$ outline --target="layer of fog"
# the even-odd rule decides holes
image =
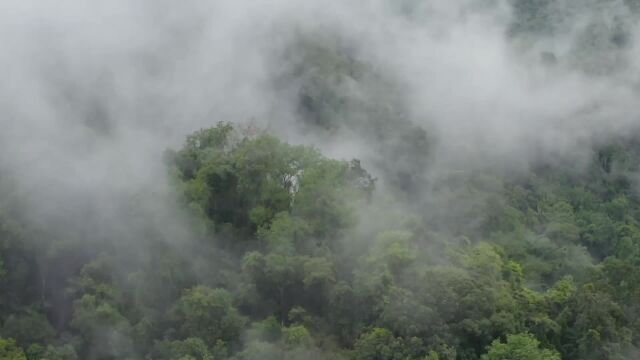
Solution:
[[[6,0],[0,4],[0,72],[3,80],[0,84],[0,168],[18,179],[19,187],[29,201],[34,219],[45,223],[89,213],[89,224],[109,233],[120,222],[123,205],[158,211],[153,202],[137,201],[167,192],[162,153],[167,147],[179,147],[185,135],[219,121],[254,122],[296,143],[312,143],[334,158],[366,158],[377,147],[347,131],[326,136],[300,130],[295,83],[286,91],[274,88],[274,74],[282,74],[289,65],[279,55],[299,33],[332,33],[353,45],[354,55],[402,87],[409,119],[426,130],[437,140],[430,156],[436,169],[495,161],[521,166],[536,158],[563,155],[580,156],[583,145],[602,135],[627,133],[637,122],[639,51],[636,36],[620,55],[619,69],[611,74],[589,74],[568,56],[581,26],[597,13],[606,25],[608,12],[586,12],[565,23],[554,37],[513,40],[508,35],[513,15],[507,1],[413,1],[356,0],[350,1],[236,0],[140,1],[114,0],[109,2]],[[604,2],[614,18],[624,3],[613,0]],[[541,53],[553,53],[557,60],[550,64],[540,60]],[[353,92],[367,92],[354,83]],[[638,25],[629,19],[634,34]],[[575,2],[562,1],[568,7]]]

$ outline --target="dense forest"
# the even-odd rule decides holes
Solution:
[[[592,0],[586,1],[513,0],[507,1],[458,1],[460,17],[487,16],[507,6],[509,16],[494,18],[511,59],[552,83],[563,74],[581,80],[573,91],[586,87],[605,89],[574,111],[567,111],[550,96],[541,99],[529,91],[522,102],[544,104],[531,118],[488,104],[489,110],[525,119],[516,132],[503,122],[494,127],[473,97],[453,96],[458,103],[422,113],[418,108],[438,105],[436,92],[417,93],[414,79],[422,90],[442,85],[438,77],[407,79],[359,42],[362,32],[341,29],[290,27],[269,51],[270,75],[262,84],[272,98],[287,99],[287,116],[272,109],[251,120],[227,118],[225,111],[188,112],[189,102],[172,102],[162,97],[151,101],[132,90],[125,95],[145,104],[132,112],[136,118],[158,117],[184,114],[205,120],[177,131],[180,141],[148,140],[144,126],[122,125],[111,107],[132,107],[105,89],[119,89],[118,80],[103,74],[90,81],[74,72],[94,72],[90,66],[65,66],[50,59],[44,68],[62,118],[78,118],[79,123],[25,121],[25,134],[7,122],[0,158],[0,360],[158,359],[163,360],[325,360],[624,360],[640,358],[640,125],[637,108],[640,93],[637,44],[639,0]],[[389,11],[408,27],[423,29],[438,10],[433,1],[396,1]],[[472,137],[450,130],[450,120],[420,120],[456,112],[459,107],[479,116]],[[147,78],[159,77],[177,63],[138,53]],[[204,30],[200,25],[170,30],[182,50],[200,57],[181,36]],[[19,120],[22,113],[0,101],[0,116]],[[0,88],[12,100],[29,92]],[[493,91],[484,83],[481,88],[458,89],[473,94]],[[47,145],[27,154],[35,137]],[[426,94],[437,99],[417,105],[416,98]],[[149,91],[154,94],[172,81],[166,80]],[[441,81],[458,86],[453,73]],[[508,89],[495,96],[512,101]],[[38,106],[33,102],[18,102],[20,107]],[[169,97],[182,97],[180,87]],[[253,109],[250,103],[232,105]]]

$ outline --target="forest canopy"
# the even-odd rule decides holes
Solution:
[[[482,219],[473,226],[450,229],[428,229],[429,215],[403,214],[375,231],[357,226],[366,216],[380,216],[390,204],[375,200],[376,180],[358,162],[327,159],[316,148],[290,145],[262,131],[241,131],[228,122],[190,134],[182,148],[164,154],[180,202],[200,234],[187,245],[199,250],[183,261],[179,250],[157,244],[149,247],[150,259],[132,268],[120,268],[116,249],[107,247],[78,258],[77,269],[60,293],[47,284],[58,282],[55,273],[41,271],[42,264],[55,263],[61,254],[40,247],[31,231],[10,208],[2,211],[2,354],[5,359],[109,359],[113,358],[194,359],[295,359],[309,356],[320,359],[612,359],[626,356],[638,340],[639,324],[635,319],[640,295],[638,262],[640,258],[639,198],[633,189],[636,157],[640,149],[635,143],[622,142],[597,149],[587,169],[540,167],[525,176],[510,180],[486,173],[462,180],[448,180],[452,197],[482,194],[486,201],[460,215],[468,222]],[[68,313],[60,315],[60,306],[68,306]]]
[[[0,360],[628,360],[640,357],[640,135],[637,106],[640,99],[640,0],[417,0],[387,1],[202,0],[129,2],[118,0],[87,5],[79,0],[37,4],[31,0],[0,1],[0,76],[0,300]]]

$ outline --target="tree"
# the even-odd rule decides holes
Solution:
[[[487,353],[482,356],[481,360],[512,360],[516,359],[521,360],[560,360],[560,356],[558,352],[552,349],[546,349],[540,348],[540,344],[538,340],[530,334],[525,333],[507,336],[507,341],[503,343],[499,340],[495,340],[487,349]]]
[[[85,341],[85,348],[88,352],[84,357],[88,359],[100,359],[106,356],[111,356],[125,358],[133,353],[133,345],[131,337],[131,327],[127,318],[123,316],[117,308],[112,304],[99,300],[93,295],[86,294],[74,302],[74,312],[71,326],[79,331],[82,335]]]
[[[388,330],[384,328],[375,328],[362,334],[355,344],[353,352],[353,359],[358,360],[407,360],[418,359],[424,351],[423,345],[419,339],[415,338],[405,339],[396,337]]]
[[[170,358],[173,359],[177,359],[190,358],[198,360],[214,360],[207,346],[203,340],[198,338],[188,338],[182,341],[175,341],[171,342],[169,351],[171,355]]]
[[[72,345],[68,344],[59,346],[47,345],[40,357],[34,358],[37,360],[75,360],[79,359],[75,349]],[[31,357],[28,358],[31,359]]]
[[[22,349],[17,346],[15,340],[11,339],[4,338],[0,338],[0,359],[7,360],[27,360],[27,359]]]
[[[213,289],[202,286],[197,286],[186,291],[176,304],[172,316],[178,327],[180,335],[185,338],[190,337],[197,337],[204,340],[206,344],[213,345],[219,340],[232,345],[237,343],[242,330],[246,324],[246,320],[233,305],[231,293],[223,289]]]
[[[286,346],[290,348],[303,347],[309,347],[312,343],[312,339],[310,334],[308,330],[302,325],[294,325],[283,329],[283,341]]]
[[[199,131],[191,135],[181,150],[172,153],[168,158],[184,191],[185,198],[198,213],[203,215],[219,227],[228,224],[242,237],[250,237],[260,228],[268,228],[278,214],[286,213],[305,220],[309,230],[315,237],[328,238],[350,224],[353,217],[353,201],[366,198],[373,191],[375,180],[360,165],[358,161],[347,162],[324,158],[315,148],[285,144],[275,137],[263,134],[242,136],[234,130],[232,124],[220,123],[215,127]]]
[[[11,336],[15,339],[17,343],[23,347],[33,343],[45,343],[49,341],[54,337],[55,333],[48,320],[44,315],[35,311],[35,309],[30,309],[23,313],[11,314],[5,321],[1,331],[4,336]]]

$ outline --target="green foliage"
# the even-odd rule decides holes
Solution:
[[[1,331],[3,336],[11,336],[19,344],[24,347],[28,344],[35,343],[42,343],[50,341],[54,337],[55,333],[48,320],[44,315],[32,309],[24,313],[13,314],[9,315],[5,321]]]
[[[204,340],[208,344],[215,344],[216,341],[221,340],[227,343],[231,343],[237,341],[246,322],[246,320],[233,305],[231,294],[227,291],[223,289],[213,289],[202,286],[198,286],[186,291],[184,295],[180,298],[173,310],[173,316],[178,326],[179,333],[186,337],[197,337]]]
[[[109,303],[98,300],[96,296],[86,294],[74,302],[74,312],[71,326],[79,331],[85,339],[89,349],[87,356],[88,359],[99,359],[105,356],[125,357],[131,355],[133,349],[133,345],[131,341],[131,328],[128,321],[115,306]]]
[[[286,346],[291,347],[308,347],[312,342],[311,336],[308,330],[304,326],[300,325],[295,325],[290,327],[283,329],[283,341]]]
[[[482,356],[481,360],[509,360],[513,359],[526,360],[561,360],[560,356],[557,351],[548,349],[543,349],[539,347],[539,341],[529,334],[519,334],[515,335],[508,335],[505,343],[498,340],[494,341],[488,349],[488,352]]]
[[[305,230],[315,236],[326,237],[334,234],[354,221],[350,201],[369,193],[373,190],[374,180],[356,161],[350,163],[326,159],[315,149],[302,146],[291,146],[269,135],[247,136],[235,139],[232,125],[220,122],[217,127],[200,131],[190,136],[185,147],[169,158],[183,185],[185,198],[197,212],[216,225],[232,225],[237,234],[245,236],[253,234],[258,228],[268,228],[271,222],[283,221],[283,213],[306,219]],[[272,226],[274,233],[285,224]]]
[[[640,340],[640,197],[636,191],[640,145],[630,140],[595,148],[588,164],[540,163],[516,175],[489,168],[431,178],[429,198],[407,199],[395,190],[375,195],[375,179],[356,161],[331,160],[310,147],[289,145],[266,133],[237,130],[227,122],[192,134],[180,150],[165,153],[178,201],[192,230],[159,237],[153,224],[144,224],[141,238],[135,240],[136,251],[93,233],[100,241],[88,243],[84,236],[41,243],[57,233],[28,228],[17,213],[0,209],[0,256],[4,261],[0,285],[0,358],[47,360],[78,359],[288,359],[482,360],[505,359],[620,359],[631,353]]]
[[[27,360],[27,359],[22,349],[17,346],[15,340],[11,339],[4,338],[0,338],[0,359],[13,360]]]
[[[375,328],[370,331],[361,335],[354,345],[353,355],[353,359],[360,360],[385,360],[418,359],[419,355],[422,351],[422,345],[419,339],[413,338],[406,340],[394,337],[392,333],[386,329],[382,328]]]
[[[371,254],[370,262],[378,264],[386,264],[392,271],[397,273],[416,259],[416,252],[412,245],[411,240],[413,236],[410,232],[404,231],[388,231],[379,234],[377,238]]]
[[[33,357],[33,359],[42,360],[75,360],[79,359],[75,349],[72,345],[66,344],[61,346],[57,346],[49,345],[45,348],[40,357]],[[30,356],[27,358],[32,359],[32,357]]]
[[[212,360],[215,358],[211,355],[207,346],[203,340],[199,338],[188,338],[182,341],[175,341],[171,342],[169,352],[172,359],[183,359]]]

